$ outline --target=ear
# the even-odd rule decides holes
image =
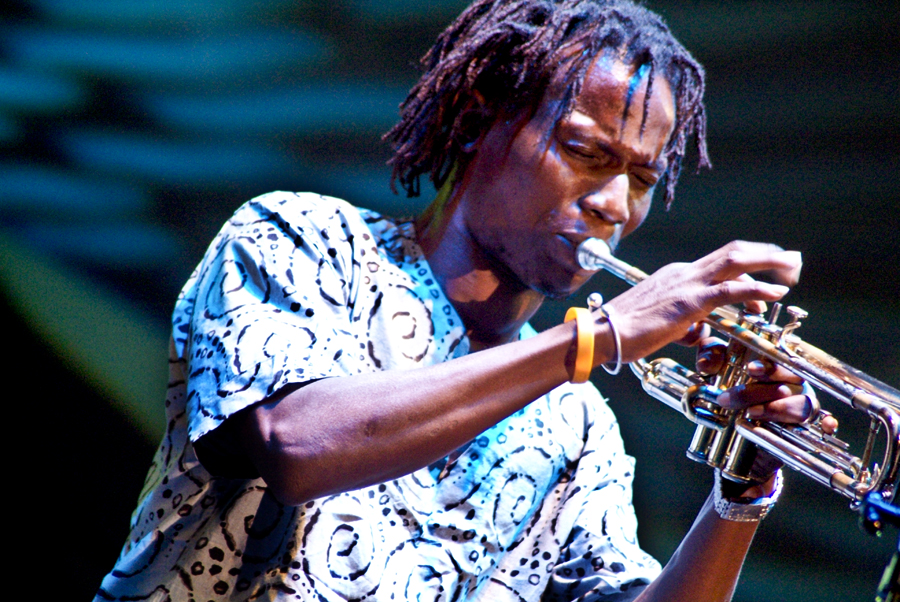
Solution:
[[[475,152],[492,124],[495,117],[494,110],[489,106],[484,97],[478,90],[472,90],[467,96],[455,120],[455,125],[458,132],[457,143],[461,152],[467,154]]]

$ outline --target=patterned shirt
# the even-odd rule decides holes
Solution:
[[[562,385],[481,434],[451,459],[388,482],[286,508],[270,495],[262,479],[214,476],[198,461],[194,444],[236,412],[268,398],[283,387],[317,379],[433,365],[467,354],[469,345],[460,319],[441,289],[415,240],[413,227],[325,196],[277,192],[259,197],[241,207],[219,233],[179,296],[173,318],[167,411],[168,425],[132,519],[130,534],[114,570],[104,579],[96,600],[369,600],[490,601],[602,599],[630,600],[659,573],[659,564],[638,547],[631,498],[633,459],[624,453],[615,418],[593,385]]]

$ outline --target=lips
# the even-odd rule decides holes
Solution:
[[[574,249],[586,239],[592,237],[588,234],[583,232],[562,232],[557,235],[566,241]]]
[[[576,250],[581,243],[589,237],[584,234],[564,233],[560,233],[555,236],[560,240],[568,247],[567,262],[578,271],[584,271],[578,263],[576,257]]]

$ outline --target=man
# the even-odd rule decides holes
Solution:
[[[627,2],[477,1],[460,16],[425,58],[426,72],[402,108],[402,121],[392,132],[395,176],[413,194],[423,173],[440,189],[430,208],[415,223],[391,220],[318,195],[275,193],[250,201],[225,225],[181,294],[174,314],[167,413],[170,422],[132,521],[132,532],[114,571],[104,580],[97,599],[508,600],[728,600],[758,521],[727,520],[770,505],[777,496],[777,474],[761,465],[758,485],[734,489],[714,508],[712,495],[676,554],[663,570],[637,546],[630,491],[632,460],[624,453],[613,416],[591,384],[573,384],[598,364],[622,365],[678,339],[696,339],[692,326],[719,304],[778,300],[787,288],[754,281],[749,273],[771,269],[790,280],[800,268],[799,255],[767,245],[734,243],[692,264],[670,265],[590,315],[536,334],[526,325],[545,297],[566,297],[592,276],[576,262],[575,247],[589,236],[614,243],[641,225],[660,180],[669,204],[689,137],[695,134],[705,163],[702,71],[656,16]],[[795,378],[760,364],[757,384],[723,394],[719,402],[768,420],[801,421],[809,410]]]

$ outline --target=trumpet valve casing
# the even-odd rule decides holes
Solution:
[[[757,446],[743,438],[735,429],[735,419],[744,412],[724,408],[715,403],[718,392],[751,382],[747,366],[759,356],[736,340],[731,338],[726,349],[723,362],[718,372],[709,377],[710,386],[703,388],[695,386],[686,390],[682,401],[684,413],[698,424],[686,454],[691,459],[720,469],[722,475],[730,480],[743,483],[758,481],[751,473],[758,451]],[[780,337],[780,328],[765,321],[761,315],[742,312],[739,317],[739,327],[773,341]],[[776,307],[772,314],[776,316],[781,307]]]

